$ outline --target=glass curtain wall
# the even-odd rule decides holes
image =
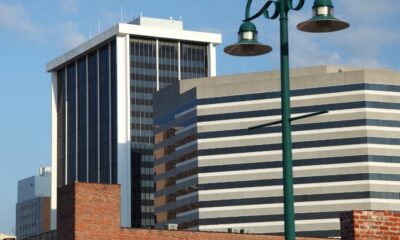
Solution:
[[[152,227],[154,224],[154,175],[153,164],[154,160],[153,153],[154,138],[153,133],[153,93],[157,92],[157,87],[161,89],[179,80],[179,70],[181,71],[181,78],[183,79],[208,76],[208,57],[207,59],[208,48],[207,44],[194,43],[190,43],[174,41],[150,39],[139,39],[135,36],[131,36],[130,54],[131,86],[131,139],[132,143],[131,156],[132,218],[132,227]],[[179,69],[179,57],[181,60],[181,68]]]
[[[131,164],[131,191],[132,227],[149,227],[154,224],[153,203],[153,191],[154,193],[152,164],[153,158],[153,106],[153,94],[157,89],[157,77],[156,40],[138,39],[131,39],[131,61],[130,65],[131,69],[131,139],[132,143]]]
[[[75,181],[76,181],[76,121],[76,66],[75,62],[67,65],[67,105],[66,103],[67,109],[67,167],[67,185]]]
[[[66,102],[66,95],[65,68],[58,70],[57,75],[57,133],[57,167],[58,165],[57,172],[57,186],[60,187],[65,185],[65,144],[66,126],[65,128],[66,118],[65,106]]]
[[[182,79],[186,79],[206,77],[208,76],[208,47],[206,44],[194,43],[188,43],[182,42],[180,47],[181,67],[181,75]]]
[[[98,182],[98,155],[99,147],[98,142],[99,138],[98,127],[99,129],[98,112],[98,79],[98,59],[97,50],[88,55],[88,131],[89,129],[88,138],[89,163],[88,180],[90,182]]]
[[[78,155],[77,153],[78,159],[78,181],[87,181],[87,120],[86,122],[87,114],[87,87],[86,64],[86,57],[82,57],[84,58],[79,59],[77,64],[78,70],[77,69],[78,95],[77,111],[78,113]]]
[[[107,45],[99,49],[99,86],[100,120],[100,183],[110,183],[110,144],[110,79],[109,70],[110,72],[109,63],[109,49],[108,45]]]
[[[178,43],[176,42],[159,41],[159,79],[160,89],[161,89],[165,87],[174,82],[178,81]]]
[[[110,45],[110,70],[111,74],[110,79],[111,80],[110,84],[111,94],[111,111],[110,109],[111,114],[110,118],[111,118],[111,161],[112,168],[111,169],[111,183],[117,183],[117,141],[118,143],[117,134],[117,71],[116,48],[116,43],[114,40]]]
[[[57,107],[58,131],[57,135],[58,187],[77,181],[86,182],[117,183],[117,104],[116,49],[115,40],[100,48],[71,62],[57,72]]]

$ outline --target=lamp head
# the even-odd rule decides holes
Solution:
[[[255,56],[264,54],[273,50],[270,46],[262,44],[257,40],[257,33],[258,33],[254,24],[248,21],[242,23],[239,29],[238,34],[239,39],[237,43],[228,46],[224,48],[225,53],[236,56]]]
[[[315,0],[313,7],[313,17],[310,19],[297,25],[297,28],[302,31],[309,32],[318,33],[338,31],[349,27],[349,24],[334,17],[334,7],[331,0]]]

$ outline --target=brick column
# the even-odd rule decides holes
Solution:
[[[400,240],[400,213],[396,212],[384,211],[373,211],[353,210],[355,211],[346,212],[341,214],[341,234],[342,240],[379,240],[383,239],[388,240]]]
[[[119,185],[113,185],[86,183],[74,183],[63,187],[58,190],[58,219],[57,224],[58,240],[74,240],[105,239],[119,239],[120,231],[120,189]]]

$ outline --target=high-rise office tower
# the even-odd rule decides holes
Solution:
[[[30,177],[22,180],[18,182],[18,201],[16,205],[16,235],[17,239],[26,238],[50,231],[50,202],[51,180],[51,167],[41,167],[39,170],[39,175]]]
[[[121,198],[122,227],[150,227],[154,225],[153,202],[154,181],[153,175],[153,93],[173,82],[189,78],[213,76],[216,74],[216,54],[215,48],[221,41],[221,34],[188,31],[184,30],[182,21],[156,19],[141,17],[129,23],[118,24],[103,32],[47,64],[47,70],[52,76],[52,163],[54,170],[52,181],[52,208],[56,209],[56,194],[57,188],[75,181],[121,184]],[[55,215],[52,215],[52,228],[55,228]]]

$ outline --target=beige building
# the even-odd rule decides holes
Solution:
[[[243,229],[257,233],[283,233],[283,220],[281,126],[277,125],[250,131],[247,127],[280,120],[280,75],[277,71],[188,80],[173,84],[155,95],[155,173],[156,190],[155,197],[156,228],[163,228],[168,224],[177,224],[180,229],[208,231],[226,231],[230,229]],[[383,210],[400,211],[400,73],[381,69],[359,69],[337,66],[321,66],[291,70],[291,93],[292,117],[325,110],[329,113],[292,122],[296,229],[298,236],[334,237],[340,236],[339,213],[353,209],[366,210]]]
[[[17,238],[15,236],[9,235],[2,233],[0,233],[0,240],[14,240]]]

